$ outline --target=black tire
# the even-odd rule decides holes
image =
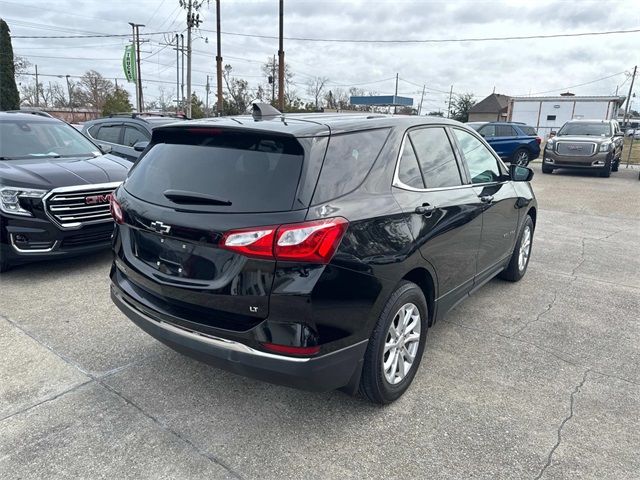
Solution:
[[[364,359],[363,368],[359,389],[360,394],[371,402],[385,404],[395,401],[408,389],[419,367],[425,345],[428,325],[428,306],[422,290],[414,283],[406,281],[402,281],[390,297],[380,315],[370,338]],[[396,384],[391,384],[386,378],[383,366],[384,357],[386,353],[384,350],[385,344],[390,334],[390,328],[401,308],[408,304],[413,304],[420,313],[420,331],[417,350],[414,360],[404,378]]]
[[[542,169],[542,173],[545,174],[552,174],[554,169],[551,167],[547,167],[543,162]]]
[[[529,164],[531,155],[527,149],[523,148],[518,148],[513,154],[511,158],[511,163],[517,165],[526,167]]]
[[[605,165],[599,172],[599,176],[605,178],[606,178],[610,177],[612,170],[612,163],[609,159],[609,161],[607,161]]]
[[[498,276],[502,279],[513,282],[516,282],[522,279],[526,272],[528,265],[533,241],[534,227],[533,221],[530,215],[527,215],[522,227],[509,263],[506,269],[501,272]],[[529,241],[528,252],[522,268],[520,264],[520,258],[521,248],[526,235],[527,228],[529,231]]]
[[[620,157],[619,157],[615,159],[612,165],[611,171],[614,172],[618,172],[620,163]]]
[[[10,267],[7,261],[5,260],[0,260],[0,273],[4,272],[8,271]]]

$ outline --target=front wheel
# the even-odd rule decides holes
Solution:
[[[612,163],[611,161],[607,161],[605,165],[599,172],[599,176],[605,178],[606,178],[610,177],[612,170]]]
[[[506,269],[499,274],[499,277],[507,281],[516,282],[522,279],[526,272],[528,266],[532,245],[534,228],[533,221],[530,215],[527,215],[519,237],[517,241],[509,263]]]
[[[412,282],[402,281],[388,300],[380,316],[372,334],[365,355],[359,391],[364,397],[373,402],[383,404],[392,402],[399,398],[410,386],[419,366],[424,349],[428,325],[428,306],[422,290]]]
[[[529,152],[525,149],[522,148],[515,151],[512,157],[511,163],[521,166],[525,167],[529,164],[530,158]]]
[[[551,167],[547,167],[544,163],[542,166],[542,173],[545,174],[549,174],[553,173],[553,170],[555,170]]]

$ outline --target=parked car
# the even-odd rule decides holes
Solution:
[[[543,158],[542,173],[552,173],[556,168],[589,169],[598,171],[601,177],[609,177],[611,173],[618,171],[623,149],[623,133],[620,129],[618,122],[614,120],[572,120],[565,123],[553,138],[548,140],[545,146]]]
[[[115,114],[107,117],[85,122],[82,128],[82,132],[99,145],[111,147],[111,153],[131,161],[135,161],[148,144],[154,128],[184,120],[184,117],[159,114],[143,113],[125,113]]]
[[[109,211],[109,196],[126,176],[131,163],[110,155],[104,155],[98,147],[65,122],[38,114],[0,112],[0,271],[4,271],[12,265],[43,259],[56,258],[89,252],[109,246],[114,224]]]
[[[350,393],[359,392],[373,402],[386,403],[397,399],[413,382],[425,345],[427,329],[455,305],[496,275],[517,282],[527,270],[536,220],[537,204],[529,182],[534,172],[513,164],[508,170],[478,133],[455,121],[434,117],[366,115],[266,115],[272,108],[256,105],[256,118],[240,117],[177,124],[154,129],[150,145],[112,198],[112,211],[117,225],[114,235],[114,262],[110,273],[112,301],[139,327],[176,350],[232,372],[280,384],[319,391],[341,388]]]
[[[541,137],[537,135],[535,128],[516,122],[472,122],[466,124],[476,130],[489,144],[494,150],[504,161],[523,166],[527,166],[529,162],[539,157],[540,151]]]
[[[628,130],[627,128],[625,135],[628,137],[634,137],[634,140],[640,139],[640,128],[629,128]]]

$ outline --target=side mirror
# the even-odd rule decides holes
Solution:
[[[533,170],[529,168],[513,164],[510,164],[509,171],[510,177],[512,181],[523,182],[529,181],[533,178],[534,174]]]
[[[138,152],[141,152],[145,150],[149,143],[148,141],[139,141],[133,145],[133,149]]]
[[[112,152],[112,146],[104,144],[98,144],[98,146],[100,150],[103,154],[107,154]]]

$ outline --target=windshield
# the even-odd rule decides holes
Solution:
[[[33,120],[6,120],[0,121],[0,159],[7,160],[29,158],[52,158],[82,156],[96,156],[100,154],[96,146],[87,139],[79,132],[66,123],[48,120],[42,121],[34,118]]]
[[[562,127],[558,133],[558,136],[566,136],[570,135],[583,136],[600,136],[607,137],[611,135],[611,128],[609,123],[595,122],[591,123],[587,122],[569,122]]]

